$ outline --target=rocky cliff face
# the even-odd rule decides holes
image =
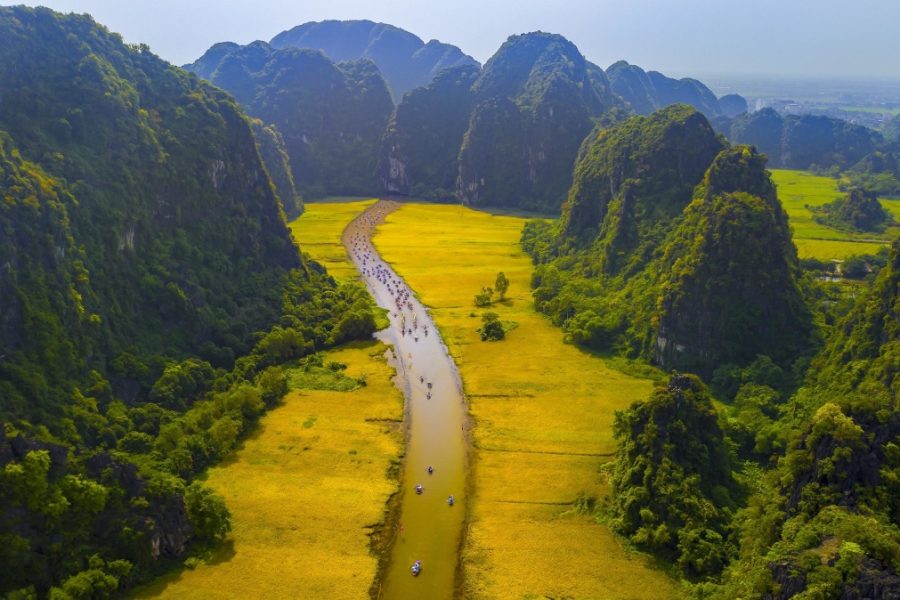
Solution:
[[[587,63],[572,43],[560,36],[537,32],[509,38],[485,66],[483,73],[473,88],[476,104],[461,148],[457,194],[464,203],[476,205],[503,205],[549,211],[557,210],[571,181],[571,168],[581,142],[594,125],[594,119],[614,106],[612,96],[605,87],[606,82]],[[485,162],[492,144],[499,148],[494,161]]]
[[[429,85],[418,88],[406,94],[396,109],[388,126],[382,151],[383,161],[379,171],[384,187],[388,192],[444,200],[454,197],[458,168],[457,160],[464,133],[468,127],[474,99],[471,88],[481,71],[473,66],[462,66],[448,69],[439,74]]]
[[[427,85],[444,69],[461,66],[480,67],[479,63],[455,46],[432,40],[427,43],[411,33],[391,25],[363,20],[351,21],[331,21],[305,23],[277,35],[270,42],[273,47],[281,49],[290,47],[320,50],[335,62],[369,59],[375,63],[385,78],[395,101],[400,101],[406,93],[418,87]]]

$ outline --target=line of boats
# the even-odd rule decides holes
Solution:
[[[419,575],[422,569],[422,564],[420,560],[415,560],[411,568],[412,575],[415,577]],[[454,496],[451,493],[446,500],[447,504],[452,507],[455,502]],[[424,491],[422,484],[416,484],[415,489],[416,494],[421,495]],[[430,475],[432,475],[434,471],[433,467],[430,465],[426,468],[426,472]]]

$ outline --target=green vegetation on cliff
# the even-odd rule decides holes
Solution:
[[[738,146],[718,154],[695,193],[695,199],[684,212],[683,220],[666,242],[659,271],[661,275],[661,291],[657,301],[658,324],[654,361],[665,367],[695,372],[706,376],[728,364],[747,365],[759,355],[767,355],[781,365],[787,365],[810,349],[811,317],[799,288],[799,264],[785,213],[778,199],[763,157],[747,146]]]
[[[335,64],[319,51],[290,48],[278,50],[263,42],[255,42],[246,46],[216,45],[195,63],[186,67],[201,75],[208,74],[209,81],[231,93],[249,114],[275,126],[283,137],[296,187],[307,196],[374,194],[380,189],[376,173],[381,142],[393,105],[386,83],[374,63],[366,59]]]
[[[526,228],[523,241],[539,265],[533,279],[535,302],[577,343],[649,359],[666,368],[695,371],[709,378],[714,370],[730,363],[744,367],[762,353],[783,364],[810,347],[810,318],[798,286],[799,269],[787,222],[760,155],[745,146],[726,150],[700,112],[679,104],[646,117],[636,117],[602,132],[589,141],[575,170],[575,179],[557,231],[540,224]]]
[[[257,119],[252,119],[251,124],[261,158],[271,179],[284,209],[288,222],[303,213],[303,200],[296,188],[295,182],[290,164],[290,159],[287,153],[282,136],[273,125],[268,125]]]
[[[791,399],[776,426],[789,445],[772,470],[760,480],[747,508],[736,515],[739,549],[735,562],[725,571],[721,585],[704,586],[704,597],[727,598],[769,595],[773,598],[804,597],[843,598],[885,598],[900,594],[900,454],[897,447],[900,440],[900,377],[897,370],[900,342],[900,247],[895,243],[889,265],[882,270],[871,289],[861,295],[855,308],[835,327],[822,353],[812,363],[805,387]]]
[[[615,430],[618,446],[613,473],[612,526],[638,546],[669,558],[689,577],[718,573],[727,561],[728,548],[724,541],[728,535],[732,512],[737,505],[733,498],[739,491],[732,474],[731,458],[709,391],[695,376],[675,375],[647,399],[616,415]]]
[[[284,219],[284,213],[253,137],[250,122],[227,95],[151,54],[145,46],[130,46],[86,16],[63,16],[46,9],[0,8],[0,80],[5,83],[0,118],[0,438],[0,592],[66,598],[109,597],[228,532],[228,511],[219,499],[192,479],[207,466],[225,456],[265,409],[276,404],[287,387],[278,364],[368,333],[375,329],[370,299],[358,285],[336,285],[317,264],[300,257]]]
[[[575,170],[574,179],[561,219],[563,234],[584,244],[591,243],[598,249],[604,273],[617,273],[632,259],[639,261],[638,267],[646,260],[648,251],[659,244],[671,222],[690,201],[692,193],[712,160],[724,147],[702,114],[684,105],[677,105],[659,111],[648,117],[634,117],[615,127],[601,130],[587,139]]]
[[[572,164],[582,141],[594,126],[594,121],[617,104],[601,71],[588,63],[573,44],[561,36],[536,32],[509,38],[486,64],[481,76],[473,87],[475,106],[460,150],[457,195],[465,204],[506,206],[555,212],[561,204],[571,181]]]

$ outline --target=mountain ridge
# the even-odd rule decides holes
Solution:
[[[270,44],[275,48],[291,47],[317,49],[336,62],[366,58],[371,59],[379,68],[387,81],[395,101],[399,101],[409,90],[428,84],[442,69],[464,65],[481,66],[474,58],[465,54],[458,47],[435,40],[426,43],[416,35],[393,25],[365,20],[326,20],[305,23],[279,33],[271,39]]]

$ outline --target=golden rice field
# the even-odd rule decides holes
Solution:
[[[882,234],[859,234],[843,232],[815,222],[812,213],[806,206],[819,206],[840,198],[843,194],[837,187],[837,182],[834,178],[818,176],[803,171],[771,170],[774,182],[778,185],[778,195],[789,217],[795,243],[801,258],[817,258],[823,260],[842,259],[855,254],[872,254],[900,234],[900,227],[892,227]],[[895,216],[895,220],[900,221],[900,200],[881,200],[884,207]]]
[[[387,501],[397,488],[397,482],[388,475],[403,453],[403,397],[390,380],[393,374],[384,357],[386,346],[376,341],[352,344],[326,354],[325,360],[345,363],[348,378],[366,377],[367,385],[353,391],[292,390],[281,405],[263,417],[258,427],[229,460],[209,470],[206,482],[224,498],[232,513],[233,531],[228,542],[206,564],[167,575],[138,591],[137,598],[218,599],[244,598],[289,599],[303,598],[366,599],[377,570],[377,558],[370,553],[370,533],[383,520]]]
[[[532,264],[518,244],[524,218],[495,216],[458,206],[408,204],[389,216],[374,238],[379,251],[429,307],[459,367],[474,421],[473,495],[470,500],[470,522],[463,558],[466,598],[666,598],[678,595],[676,585],[644,556],[625,549],[606,527],[572,509],[577,496],[600,498],[609,492],[599,470],[615,449],[611,428],[614,412],[649,394],[652,382],[626,375],[609,367],[604,360],[563,343],[561,332],[533,310],[529,287]],[[491,307],[503,320],[518,323],[503,342],[481,342],[476,331],[482,310],[474,307],[473,296],[484,285],[493,285],[497,271],[504,271],[511,282],[507,300]],[[311,206],[310,212],[334,209]]]
[[[396,482],[386,477],[389,469],[402,453],[403,439],[401,424],[403,406],[402,395],[389,380],[393,372],[383,359],[384,345],[374,342],[355,344],[327,354],[326,360],[344,362],[349,377],[367,376],[367,385],[352,392],[297,390],[290,392],[282,405],[263,417],[258,428],[229,460],[209,470],[207,483],[223,496],[232,513],[233,531],[227,546],[205,565],[167,575],[139,591],[137,598],[215,599],[220,598],[354,598],[365,599],[376,573],[378,559],[369,552],[369,533],[383,518],[387,499],[396,491]]]
[[[301,249],[326,267],[329,274],[338,279],[356,276],[357,271],[348,258],[341,240],[341,234],[348,223],[359,214],[378,200],[375,199],[357,199],[344,202],[330,201],[330,202],[306,204],[304,214],[290,223],[290,227],[295,239],[301,243]]]

